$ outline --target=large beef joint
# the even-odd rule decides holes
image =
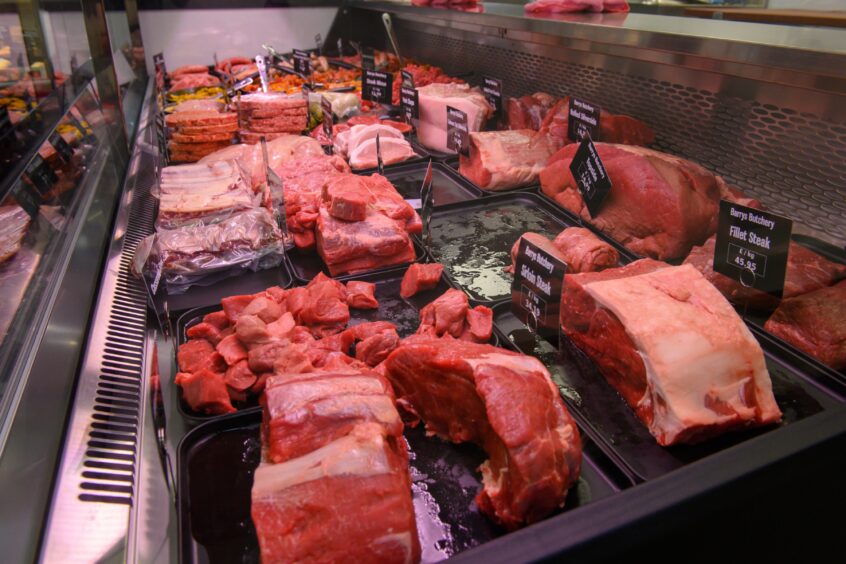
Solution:
[[[662,446],[697,442],[731,430],[777,422],[782,416],[773,396],[771,383],[761,348],[729,303],[699,272],[689,265],[673,267],[647,258],[621,268],[565,276],[561,303],[561,326],[563,333],[593,360],[609,383],[616,388]]]
[[[505,190],[535,183],[541,171],[548,160],[562,145],[553,137],[540,134],[528,129],[470,133],[469,154],[460,156],[460,173],[483,189],[493,191]]]
[[[423,420],[428,431],[454,443],[473,442],[484,448],[490,457],[481,467],[484,487],[476,499],[481,510],[508,528],[538,521],[564,504],[567,491],[578,479],[581,459],[581,444],[578,431],[546,369],[537,359],[490,346],[458,341],[415,336],[408,339],[385,360],[385,372],[393,385],[400,405]]]
[[[764,326],[766,330],[790,343],[835,369],[842,370],[846,367],[846,281],[842,281],[835,285],[807,293],[797,297],[784,299]]]
[[[846,265],[835,263],[796,243],[791,243],[789,247],[788,260],[783,293],[783,298],[791,298],[829,286],[846,276]],[[716,241],[716,236],[710,238],[701,246],[693,248],[684,262],[693,266],[703,274],[726,298],[735,303],[744,304],[756,309],[774,309],[778,304],[778,299],[770,294],[751,288],[745,287],[739,282],[713,270],[713,260]]]

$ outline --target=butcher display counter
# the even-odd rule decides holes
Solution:
[[[793,243],[806,247],[838,279],[846,266],[844,208],[846,137],[846,46],[841,32],[634,14],[527,18],[519,5],[488,3],[474,13],[377,2],[349,2],[338,8],[322,54],[354,71],[368,46],[383,65],[401,57],[442,68],[443,84],[418,87],[421,109],[416,137],[388,132],[401,110],[386,103],[373,107],[394,119],[361,123],[397,140],[412,148],[412,159],[378,165],[385,178],[368,168],[351,172],[335,129],[334,157],[319,149],[320,125],[309,140],[287,135],[313,114],[311,97],[275,95],[272,84],[290,87],[290,79],[272,77],[270,92],[242,92],[238,116],[203,101],[186,117],[167,112],[166,71],[149,83],[100,278],[39,551],[41,561],[256,562],[278,551],[306,550],[315,543],[301,531],[317,531],[333,554],[360,554],[374,538],[328,534],[320,519],[356,532],[405,515],[376,540],[425,561],[525,561],[555,558],[597,562],[623,558],[824,557],[837,549],[846,447],[846,375],[779,338],[748,307],[734,307],[684,258],[710,234],[691,236],[683,252],[664,251],[568,207],[555,165],[568,148],[545,148],[557,155],[528,181],[512,181],[515,172],[472,160],[483,140],[458,159],[444,129],[427,139],[425,108],[442,88],[458,94],[466,127],[489,102],[450,77],[478,86],[499,84],[503,100],[542,93],[592,102],[602,118],[640,124],[624,131],[647,149],[595,143],[614,176],[613,158],[695,190],[710,181],[703,200],[751,204],[793,221]],[[503,510],[499,482],[490,477],[525,454],[507,441],[458,444],[472,425],[398,427],[393,405],[380,412],[392,429],[377,446],[362,429],[282,463],[290,443],[337,432],[331,425],[303,436],[298,418],[276,410],[261,432],[262,410],[285,404],[284,381],[267,376],[282,363],[293,374],[344,362],[359,369],[347,385],[367,387],[374,403],[396,396],[428,423],[437,418],[426,393],[453,409],[490,391],[484,415],[502,436],[527,419],[535,426],[525,439],[544,452],[554,448],[565,475],[537,477],[559,500],[526,493],[538,507]],[[562,291],[614,310],[633,329],[624,340],[611,320],[608,335],[587,333],[572,302],[562,301],[561,334],[545,340],[518,318],[511,285],[512,247],[527,232],[551,239],[566,232],[585,233],[608,251],[610,272],[642,269],[636,285],[568,271]],[[661,405],[629,407],[632,393],[609,382],[606,358],[638,359],[641,345],[685,374],[706,379],[736,360],[751,364],[743,385],[693,381],[684,391],[718,415],[736,414],[748,427],[713,437],[734,424],[722,420],[692,444],[681,444],[701,429],[660,430]],[[700,326],[699,318],[668,315],[693,295],[708,298],[697,306],[715,342],[730,336],[745,345],[703,362],[690,341],[674,350],[668,331]],[[223,177],[230,214],[198,228],[178,222],[196,211],[172,194],[188,185],[212,193]],[[358,482],[308,499],[322,510],[307,511],[279,491],[347,473]],[[247,220],[247,261],[198,241]],[[468,369],[477,387],[437,385],[432,375]],[[319,356],[268,358],[294,341],[295,331]],[[670,288],[666,312],[631,298],[630,288],[661,298],[653,289]],[[191,61],[197,81],[206,80],[217,43]],[[328,179],[306,189],[297,175],[316,161]],[[526,377],[503,394],[502,366]],[[377,495],[364,481],[373,475],[393,477]],[[555,386],[531,389],[528,374],[541,374]],[[431,263],[443,265],[425,287],[415,292]],[[399,492],[406,496],[388,512],[377,504]],[[239,150],[229,146],[235,135],[260,143]],[[437,309],[449,302],[450,322],[437,321]],[[538,406],[567,407],[535,419]],[[199,382],[226,374],[214,391]],[[307,210],[304,192],[322,203]],[[654,319],[658,339],[642,328]],[[303,378],[337,378],[323,370]],[[440,347],[426,340],[449,333]],[[339,306],[329,315],[318,304]]]

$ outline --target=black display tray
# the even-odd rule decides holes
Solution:
[[[565,337],[561,338],[563,351],[560,355],[558,347],[530,333],[512,313],[510,303],[502,303],[494,308],[495,329],[502,343],[523,353],[536,356],[548,367],[566,402],[580,426],[625,473],[637,482],[651,480],[753,438],[793,424],[824,411],[840,408],[846,395],[846,388],[831,379],[829,375],[811,365],[794,366],[782,358],[779,344],[769,336],[753,330],[763,349],[773,384],[773,392],[783,413],[783,421],[777,425],[731,433],[693,446],[661,447],[615,389],[604,378],[594,363]]]
[[[446,153],[434,149],[426,148],[425,149],[431,156],[433,160],[447,164],[454,169],[458,168],[459,156],[455,153]],[[414,142],[422,147],[417,136],[415,131],[411,136]]]
[[[181,564],[224,562],[259,562],[259,548],[250,513],[250,498],[254,471],[260,460],[259,428],[262,415],[256,410],[219,418],[195,428],[180,441],[177,458],[179,554]],[[478,511],[473,500],[481,485],[477,469],[487,456],[472,444],[455,445],[433,437],[426,437],[422,425],[414,429],[406,428],[405,434],[410,450],[410,468],[417,525],[421,542],[423,562],[435,562],[507,534]],[[619,475],[588,439],[583,452],[581,479],[569,492],[562,514],[611,496],[631,484]]]
[[[350,320],[347,326],[353,326],[366,322],[386,320],[396,325],[400,337],[404,338],[414,333],[419,325],[419,310],[445,292],[450,286],[443,275],[437,286],[431,290],[423,291],[407,299],[399,297],[400,285],[407,268],[401,268],[351,277],[344,281],[355,280],[376,283],[375,295],[379,303],[378,310],[363,310],[350,308]],[[219,298],[207,302],[204,306],[184,312],[176,321],[176,349],[188,340],[186,332],[191,327],[200,322],[205,315],[221,309]],[[179,396],[177,408],[182,417],[192,426],[222,416],[201,414],[192,410],[183,399],[180,392],[174,389]],[[237,406],[242,411],[257,408],[257,402],[253,401]],[[259,288],[249,292],[239,287],[238,291],[231,292],[226,296],[242,294],[255,293],[265,288]],[[495,336],[490,342],[496,346],[498,342]]]
[[[484,193],[454,171],[442,163],[432,162],[432,171],[433,202],[435,207],[460,202],[477,199],[483,197]],[[419,209],[420,190],[428,167],[428,162],[413,164],[404,163],[385,169],[385,175],[405,199],[414,201],[415,209]]]
[[[510,252],[513,245],[525,232],[532,231],[553,238],[565,228],[580,225],[559,212],[559,208],[536,194],[528,192],[512,192],[489,196],[475,201],[450,204],[435,209],[432,218],[432,259],[444,264],[444,270],[452,283],[466,292],[474,302],[490,305],[510,298],[512,277],[503,269],[511,263]],[[613,245],[620,252],[621,264],[628,263],[630,256],[621,246],[600,235],[602,239]]]
[[[290,250],[286,254],[286,259],[291,273],[295,282],[302,284],[307,283],[313,279],[318,273],[323,273],[328,276],[331,276],[318,252],[315,250],[304,251],[295,248]],[[414,236],[411,237],[415,252],[415,260],[412,262],[420,262],[425,256],[425,252]],[[391,266],[372,270],[367,272],[381,272],[398,268],[405,265],[391,265]],[[344,280],[352,278],[356,278],[359,274],[346,274],[333,277],[340,280]]]

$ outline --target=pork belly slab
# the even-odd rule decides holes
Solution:
[[[490,346],[451,339],[414,336],[405,340],[384,362],[385,373],[392,384],[400,405],[423,420],[429,433],[456,443],[471,441],[485,449],[490,458],[481,467],[484,487],[475,500],[481,510],[508,528],[538,521],[564,504],[567,491],[578,479],[581,460],[581,443],[579,433],[546,369],[537,359]]]
[[[410,563],[419,561],[420,551],[412,502],[405,443],[385,436],[379,424],[364,424],[354,428],[351,432],[303,456],[278,464],[262,462],[256,470],[252,492],[251,513],[259,542],[262,564],[290,562],[375,562]]]
[[[780,421],[781,413],[775,401],[761,348],[730,304],[696,269],[689,265],[673,267],[647,258],[626,266],[595,273],[576,274],[565,277],[561,305],[561,324],[563,333],[595,361],[605,378],[616,388],[662,446],[698,442],[734,429],[763,425]]]
[[[484,190],[496,191],[510,189],[535,183],[548,160],[562,145],[557,139],[546,135],[538,135],[535,131],[528,129],[482,132],[474,132],[469,135],[469,154],[460,156],[459,172]]]

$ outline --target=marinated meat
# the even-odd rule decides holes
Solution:
[[[562,332],[593,360],[609,383],[614,386],[662,446],[698,442],[735,429],[769,424],[779,421],[782,416],[773,396],[771,383],[761,348],[732,307],[702,275],[689,265],[673,267],[647,258],[626,266],[595,273],[574,274],[564,278],[560,315]]]
[[[505,190],[534,183],[550,158],[563,144],[552,136],[540,135],[530,129],[512,130],[469,133],[469,154],[460,156],[460,173],[483,189],[494,191]]]
[[[617,266],[619,262],[619,254],[611,245],[603,241],[592,232],[585,228],[572,227],[564,229],[553,241],[553,245],[559,249],[565,258],[570,273],[589,272],[599,271]]]
[[[19,205],[10,205],[0,207],[0,265],[11,259],[20,249],[30,223],[30,217]]]
[[[264,462],[256,469],[252,491],[251,515],[255,525],[263,562],[417,562],[420,556],[405,443],[397,437],[383,435],[383,426],[371,423],[356,426],[350,433],[300,457],[278,464]]]
[[[471,88],[465,84],[440,84],[436,83],[417,88],[419,101],[419,119],[417,133],[419,141],[424,147],[447,153],[455,153],[447,147],[447,125],[446,121],[447,105],[463,112],[467,115],[468,131],[479,131],[484,123],[493,114],[493,109],[478,88]]]
[[[492,334],[492,310],[484,306],[477,306],[471,310],[466,294],[456,289],[449,289],[437,299],[423,307],[420,311],[420,324],[416,334],[434,337],[450,336],[462,340],[481,343],[488,341]]]
[[[846,276],[846,265],[835,263],[796,243],[791,243],[789,247],[787,269],[785,278],[783,298],[791,298],[829,286]],[[684,262],[690,264],[702,273],[726,298],[735,303],[744,304],[756,309],[770,310],[778,306],[778,299],[771,294],[747,287],[731,278],[713,270],[713,260],[717,236],[712,236],[702,246],[694,247]]]
[[[358,309],[378,309],[379,305],[375,295],[376,284],[360,281],[350,281],[346,283],[347,293],[347,303],[351,308]]]
[[[580,145],[574,144],[568,145],[553,155],[540,175],[541,186],[544,193],[563,207],[589,221],[596,227],[634,252],[651,258],[670,259],[685,256],[693,245],[701,244],[716,231],[719,202],[727,190],[723,180],[695,163],[673,156],[640,147],[595,143],[596,148],[613,186],[596,218],[591,218],[568,166]]]
[[[441,278],[443,270],[443,265],[439,263],[416,263],[409,266],[402,279],[400,290],[400,296],[407,299],[422,291],[429,290],[435,288],[439,282]]]
[[[812,291],[795,297],[784,299],[764,326],[766,330],[788,342],[836,370],[843,370],[846,366],[846,281],[841,281],[833,286]]]
[[[393,385],[399,404],[423,420],[428,432],[456,443],[470,441],[483,447],[491,458],[480,466],[484,487],[475,500],[480,509],[508,528],[538,521],[564,504],[568,489],[578,480],[581,460],[581,443],[578,431],[546,369],[537,359],[490,346],[445,339],[434,339],[414,336],[408,339],[388,357],[384,364],[386,375]]]

